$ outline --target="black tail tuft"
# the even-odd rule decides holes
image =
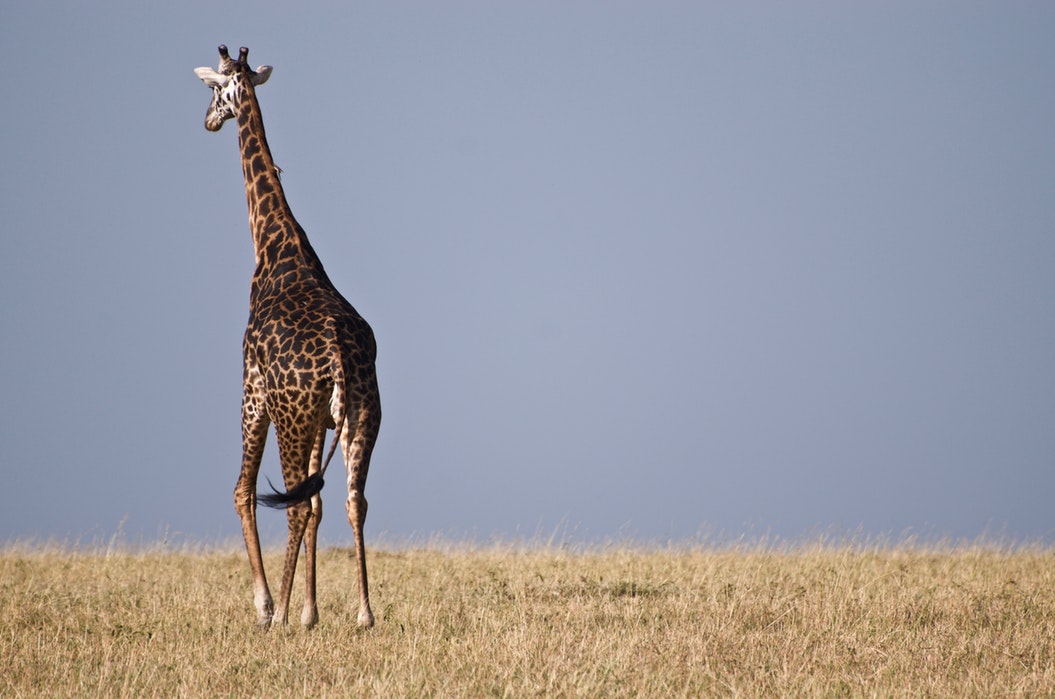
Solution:
[[[268,483],[272,490],[271,494],[258,494],[257,499],[258,503],[274,509],[284,509],[298,503],[308,501],[324,487],[324,481],[320,471],[310,476],[297,486],[285,493],[278,491],[268,479]]]

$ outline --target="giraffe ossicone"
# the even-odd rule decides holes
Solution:
[[[325,473],[339,443],[348,473],[347,513],[355,541],[360,600],[358,624],[372,627],[363,530],[368,506],[363,491],[382,415],[375,367],[376,345],[371,327],[335,288],[287,203],[267,141],[255,88],[268,80],[273,68],[263,65],[252,71],[247,62],[248,49],[242,47],[234,60],[222,44],[218,69],[195,68],[196,75],[214,92],[205,120],[206,130],[217,131],[231,118],[237,119],[239,145],[256,265],[250,288],[250,315],[243,342],[242,465],[234,495],[253,578],[254,601],[260,626],[286,622],[300,545],[305,549],[305,596],[301,622],[309,628],[318,621],[315,578],[317,533],[322,514],[321,490]],[[273,602],[264,570],[256,518],[257,503],[286,509],[289,531],[278,604]],[[256,488],[266,435],[273,424],[286,491],[257,496]],[[327,428],[336,431],[324,460]]]

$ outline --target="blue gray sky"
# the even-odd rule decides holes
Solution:
[[[136,540],[227,541],[241,538],[231,496],[239,465],[240,348],[253,264],[235,130],[207,133],[201,124],[211,95],[191,71],[217,62],[216,45],[249,46],[251,63],[275,66],[258,95],[290,203],[336,284],[376,329],[385,417],[369,480],[368,538],[426,536],[686,540],[702,535],[802,537],[818,531],[1055,541],[1055,126],[1055,4],[1041,2],[705,3],[660,2],[6,3],[0,11],[0,61],[6,70],[0,107],[0,454],[5,493],[0,539],[104,540],[117,532]],[[349,543],[340,464],[324,490],[323,542]],[[284,537],[284,516],[264,513],[261,528],[270,541]],[[262,473],[278,479],[277,451],[269,449]]]

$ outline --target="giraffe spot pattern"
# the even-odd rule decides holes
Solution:
[[[305,611],[301,622],[311,626],[317,619],[314,582],[316,532],[321,511],[308,502],[322,485],[321,476],[328,462],[321,462],[326,428],[335,428],[344,435],[342,442],[348,475],[347,515],[355,536],[360,596],[359,624],[372,626],[362,529],[368,507],[363,494],[373,446],[380,426],[381,412],[375,364],[377,346],[370,326],[335,288],[288,205],[267,142],[255,88],[271,76],[270,66],[254,71],[247,64],[248,49],[241,48],[237,61],[229,56],[226,46],[220,46],[219,72],[199,68],[212,76],[213,99],[206,117],[206,129],[216,131],[233,115],[236,120],[256,263],[250,290],[250,313],[243,342],[242,466],[235,492],[235,505],[241,519],[254,581],[254,600],[261,625],[286,620],[294,571],[302,540],[312,575],[306,575]],[[264,573],[255,516],[257,479],[269,425],[274,425],[286,494],[273,499],[288,506],[289,536],[278,603],[273,603]],[[301,488],[312,485],[309,469],[319,477],[314,490]]]

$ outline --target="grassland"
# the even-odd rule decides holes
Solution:
[[[371,551],[372,597],[378,626],[367,632],[357,630],[354,565],[346,550],[330,549],[319,555],[320,625],[310,633],[296,625],[262,634],[255,628],[247,564],[241,551],[74,552],[58,547],[11,545],[0,551],[0,696],[378,696],[382,697],[739,696],[1053,696],[1055,685],[1055,551],[1000,547],[757,546],[661,550],[611,546],[583,553],[543,547],[438,545]],[[275,555],[267,557],[273,578],[281,565]],[[295,594],[291,617],[299,618],[299,594]]]

